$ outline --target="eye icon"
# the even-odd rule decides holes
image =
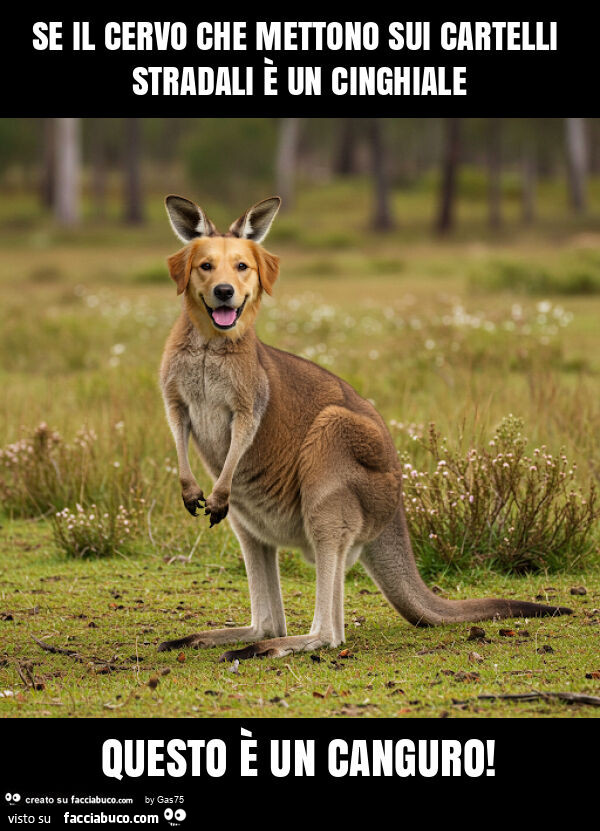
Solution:
[[[175,826],[179,825],[181,821],[185,819],[187,815],[185,809],[178,809],[174,812],[172,808],[167,808],[164,812],[164,816],[171,826]]]
[[[10,794],[12,793],[6,793],[5,796],[5,800],[11,804],[14,804],[19,802],[21,798],[20,794],[18,793]]]

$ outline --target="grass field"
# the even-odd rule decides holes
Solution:
[[[0,203],[0,448],[16,443],[43,422],[56,432],[53,467],[32,468],[22,488],[4,489],[0,535],[0,693],[0,714],[7,716],[522,716],[594,716],[599,710],[556,702],[484,701],[477,695],[537,691],[600,693],[600,574],[597,524],[584,551],[558,550],[538,572],[516,575],[489,563],[422,561],[428,579],[449,597],[496,595],[548,599],[575,609],[569,618],[482,624],[486,635],[470,640],[466,624],[418,631],[394,614],[358,565],[346,577],[347,657],[336,650],[240,664],[237,672],[217,662],[218,650],[157,654],[157,642],[212,626],[243,625],[250,617],[245,575],[236,540],[226,523],[212,529],[187,514],[181,504],[173,447],[156,381],[162,345],[180,306],[163,262],[177,247],[157,197],[149,202],[149,223],[138,230],[91,224],[68,234],[53,228],[26,197]],[[516,206],[509,202],[507,229],[493,238],[484,228],[482,202],[465,201],[457,234],[444,242],[431,240],[426,224],[429,195],[417,191],[396,196],[399,231],[383,236],[364,230],[366,186],[358,182],[306,190],[293,213],[282,217],[266,246],[282,257],[281,279],[258,319],[263,340],[302,355],[343,376],[376,405],[390,425],[400,451],[422,470],[430,463],[418,438],[432,421],[453,447],[487,446],[497,424],[510,413],[522,419],[529,447],[565,454],[584,495],[600,475],[600,359],[598,325],[600,310],[600,222],[564,222],[564,209],[551,189],[541,194],[541,220],[534,230],[521,231],[515,221]],[[112,529],[115,553],[107,557],[69,557],[56,541],[52,519],[57,509],[83,504],[91,533],[100,534],[99,517],[113,518],[121,504],[131,521],[131,534]],[[289,632],[300,633],[310,625],[315,576],[297,552],[281,552],[281,569]],[[30,636],[75,654],[45,652]],[[210,487],[198,461],[194,468],[202,487]],[[18,470],[26,450],[12,449]],[[598,186],[591,192],[598,213]],[[570,595],[580,585],[588,593]]]

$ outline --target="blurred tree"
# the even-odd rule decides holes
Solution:
[[[296,168],[300,122],[300,118],[284,118],[279,120],[279,126],[276,161],[276,190],[282,201],[281,210],[289,210],[293,203]]]
[[[12,181],[13,186],[20,186],[28,190],[38,187],[41,143],[41,119],[23,118],[0,118],[0,174],[9,174]],[[5,178],[4,186],[8,183]]]
[[[106,119],[96,118],[92,120],[90,139],[91,187],[94,211],[96,217],[101,219],[105,217],[106,211],[107,167],[107,158],[104,127]]]
[[[368,128],[368,134],[371,152],[371,161],[374,189],[374,207],[372,221],[372,225],[376,230],[383,231],[391,229],[394,225],[391,206],[387,151],[383,133],[382,119],[369,119]]]
[[[457,178],[457,174],[461,150],[461,118],[446,118],[444,125],[444,138],[441,181],[438,212],[436,220],[436,230],[440,233],[445,233],[452,229],[454,221],[454,214]]]
[[[535,155],[533,149],[525,147],[523,153],[521,163],[522,193],[522,217],[524,224],[532,224],[535,220],[536,209],[535,202],[536,180],[536,166]]]
[[[544,143],[554,144],[553,136],[555,129],[554,120],[513,118],[503,119],[502,132],[502,149],[504,158],[510,163],[515,163],[518,171],[519,181],[519,192],[522,222],[527,225],[532,224],[536,217],[536,198],[537,180],[540,172],[539,161]],[[548,147],[546,151],[549,160]],[[547,136],[551,137],[549,143]]]
[[[42,126],[42,132],[43,136],[42,143],[41,173],[40,182],[40,195],[43,206],[49,209],[53,207],[55,188],[56,165],[55,150],[55,119],[51,118],[44,118]]]
[[[56,218],[61,225],[75,225],[80,220],[80,170],[81,160],[80,137],[80,118],[55,118],[54,122],[55,172],[53,205]]]
[[[572,208],[577,213],[583,213],[586,209],[586,182],[588,163],[588,155],[585,128],[585,118],[566,118],[565,123],[567,162],[569,189]]]
[[[598,175],[600,172],[600,119],[588,119],[589,145],[589,170],[591,174]]]
[[[143,221],[143,205],[141,181],[141,118],[127,118],[125,122],[124,184],[124,201],[125,207],[124,218],[127,223],[138,224]]]
[[[347,176],[357,174],[357,126],[355,118],[337,118],[335,121],[337,125],[337,138],[335,146],[335,154],[333,162],[333,173],[339,176]]]
[[[540,179],[555,177],[560,169],[564,166],[564,155],[563,151],[565,130],[564,119],[554,118],[536,118],[532,119],[519,119],[525,129],[529,128],[534,138],[537,171]]]
[[[491,228],[498,229],[502,223],[502,213],[501,209],[502,199],[502,173],[501,154],[502,120],[498,118],[490,118],[488,122],[488,151],[487,155],[488,177],[488,189],[489,223]]]
[[[386,131],[390,146],[399,148],[399,152],[393,155],[391,172],[394,185],[402,188],[416,186],[421,175],[429,169],[435,154],[432,150],[433,145],[437,150],[438,140],[437,119],[425,119],[395,118],[386,120],[387,127]]]

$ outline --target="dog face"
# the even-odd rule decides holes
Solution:
[[[279,260],[260,246],[281,204],[278,196],[256,204],[233,223],[226,235],[220,235],[199,206],[180,197],[171,196],[166,199],[167,212],[174,231],[187,245],[168,259],[169,271],[177,286],[178,294],[185,293],[186,306],[192,320],[206,338],[221,337],[240,338],[254,322],[263,290],[270,294],[279,271]]]

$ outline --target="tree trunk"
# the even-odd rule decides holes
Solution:
[[[76,224],[80,218],[80,124],[78,118],[55,118],[54,123],[55,151],[55,182],[53,203],[56,219],[62,225],[68,226]]]
[[[294,195],[294,186],[296,167],[296,161],[300,120],[299,118],[282,118],[279,123],[279,131],[276,164],[276,185],[278,193],[282,200],[282,210],[289,210],[293,203]]]
[[[439,209],[436,221],[437,232],[442,234],[450,231],[454,223],[454,216],[457,172],[460,158],[461,132],[461,118],[445,118],[444,123],[444,141]]]
[[[567,118],[565,121],[568,176],[571,205],[575,213],[582,214],[586,209],[586,182],[588,163],[588,155],[585,131],[585,118]]]
[[[125,150],[124,159],[125,163],[124,176],[125,181],[124,196],[125,206],[124,217],[126,222],[132,224],[140,224],[143,220],[143,213],[140,164],[141,152],[141,118],[127,118],[125,122]]]
[[[91,185],[93,203],[95,216],[100,219],[104,218],[106,214],[106,187],[107,169],[106,150],[104,141],[103,126],[103,119],[95,119],[92,126],[91,149],[92,180]]]
[[[589,172],[593,175],[598,175],[600,172],[600,125],[597,119],[593,119],[588,123],[589,133]]]
[[[352,118],[343,118],[338,120],[339,124],[338,141],[333,167],[335,175],[342,176],[348,176],[357,173],[356,158],[357,132],[356,120]]]
[[[55,192],[56,164],[55,131],[54,118],[44,118],[43,123],[42,160],[41,162],[42,166],[40,186],[40,195],[43,206],[49,209],[53,208]]]
[[[497,118],[491,118],[488,124],[488,174],[489,224],[492,229],[499,229],[502,224],[501,199],[502,198],[501,183],[501,119]]]
[[[522,161],[522,217],[525,224],[532,224],[535,220],[535,201],[536,179],[536,168],[535,157],[533,151],[529,149],[524,151]]]
[[[394,225],[390,200],[390,195],[387,154],[385,146],[381,118],[369,119],[369,135],[371,147],[371,155],[374,190],[374,209],[372,221],[372,228],[381,231],[390,230]]]

